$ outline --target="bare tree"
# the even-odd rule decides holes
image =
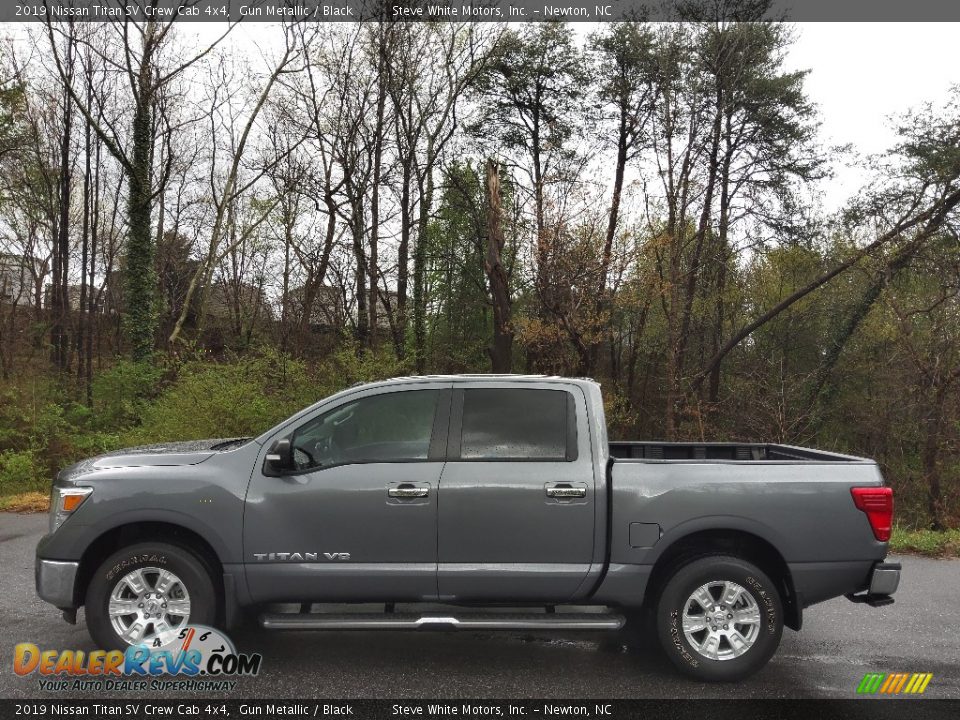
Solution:
[[[156,194],[154,152],[159,126],[153,120],[162,94],[191,67],[208,54],[233,27],[229,24],[222,35],[205,48],[185,60],[168,58],[177,11],[195,5],[195,0],[180,1],[167,22],[157,21],[156,10],[160,0],[145,0],[149,11],[137,15],[144,20],[138,20],[126,13],[121,20],[110,20],[110,28],[123,45],[117,58],[91,43],[89,47],[101,56],[111,69],[126,78],[132,114],[128,133],[121,132],[110,117],[97,111],[96,105],[104,106],[117,103],[117,97],[97,97],[93,105],[73,84],[73,57],[63,57],[55,37],[65,34],[62,26],[53,23],[51,12],[46,12],[46,25],[53,58],[65,89],[90,126],[123,168],[127,185],[127,218],[128,234],[125,273],[126,332],[133,357],[140,360],[147,358],[154,348],[157,323],[152,216]]]
[[[285,27],[285,43],[282,51],[262,85],[255,93],[251,107],[241,110],[233,103],[222,104],[219,95],[227,86],[224,78],[214,87],[208,119],[213,136],[225,136],[228,141],[226,169],[222,177],[218,177],[218,161],[216,155],[216,144],[210,163],[210,191],[214,206],[214,217],[206,254],[192,276],[181,312],[168,339],[168,344],[172,350],[178,343],[195,295],[197,295],[198,332],[202,327],[205,289],[209,286],[217,264],[253,233],[267,217],[276,203],[276,198],[264,207],[255,221],[247,225],[239,234],[227,235],[225,231],[230,227],[229,215],[242,195],[257,183],[290,149],[285,150],[281,156],[268,158],[248,176],[240,176],[251,136],[274,86],[284,74],[295,72],[299,56],[292,25]],[[222,118],[219,113],[221,107],[225,109],[226,117]]]

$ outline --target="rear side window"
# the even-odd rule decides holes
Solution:
[[[463,390],[462,432],[459,458],[466,460],[514,460],[573,461],[577,456],[575,413],[572,395],[567,391],[555,390],[490,388]]]

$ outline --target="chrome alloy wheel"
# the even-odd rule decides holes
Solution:
[[[115,586],[109,598],[108,612],[113,629],[128,645],[153,644],[158,637],[161,644],[166,644],[176,638],[180,629],[188,624],[190,613],[190,599],[186,587],[179,577],[168,570],[152,567],[145,567],[134,570],[123,576]]]
[[[688,598],[684,607],[682,626],[686,639],[698,654],[712,660],[727,660],[740,657],[751,648],[759,636],[761,624],[760,609],[754,597],[739,584],[729,581],[711,581],[697,588]]]

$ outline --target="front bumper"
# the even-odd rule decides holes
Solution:
[[[879,562],[874,565],[870,574],[867,592],[859,595],[847,595],[847,598],[856,603],[864,603],[876,607],[892,604],[894,600],[892,596],[898,589],[902,567],[899,563],[893,563]]]
[[[74,587],[79,566],[79,562],[48,560],[37,557],[35,564],[35,582],[37,595],[45,601],[61,609],[70,609],[76,607],[74,599]]]

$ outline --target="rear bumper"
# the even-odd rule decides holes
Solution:
[[[901,567],[900,563],[877,563],[873,569],[870,578],[868,593],[872,595],[883,595],[890,596],[894,594],[898,588],[900,579]]]
[[[866,593],[858,595],[850,594],[845,597],[854,602],[867,604],[873,607],[878,607],[891,604],[895,601],[892,596],[898,589],[902,567],[899,563],[878,562],[873,566],[869,578],[869,583]]]
[[[35,583],[37,595],[45,601],[61,609],[75,608],[74,595],[74,586],[80,562],[60,561],[48,560],[37,557],[35,564]]]

